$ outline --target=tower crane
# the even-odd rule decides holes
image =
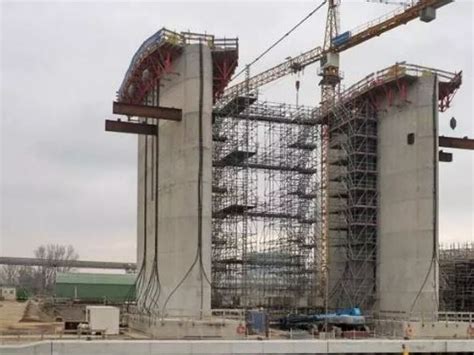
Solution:
[[[413,20],[420,17],[422,21],[429,22],[434,19],[434,13],[437,9],[454,1],[455,0],[417,0],[405,7],[401,7],[386,15],[362,25],[351,31],[347,31],[339,34],[337,29],[339,20],[338,15],[340,0],[332,0],[328,2],[328,12],[325,35],[325,42],[323,46],[318,46],[271,68],[227,88],[220,99],[220,101],[225,101],[245,91],[247,84],[251,91],[270,83],[283,77],[297,72],[302,70],[307,66],[322,61],[322,65],[332,54],[337,54],[349,49]]]
[[[223,93],[218,103],[224,103],[243,93],[248,93],[287,75],[300,72],[307,66],[320,61],[320,67],[318,73],[321,78],[320,82],[321,90],[321,103],[320,108],[324,111],[329,108],[335,103],[336,91],[341,79],[339,68],[339,53],[356,46],[382,34],[407,23],[417,18],[424,22],[430,22],[435,19],[437,9],[450,3],[455,0],[413,0],[401,3],[397,9],[381,17],[360,26],[353,30],[340,33],[340,25],[339,12],[340,0],[329,0],[323,45],[309,50],[295,57],[290,57],[282,63],[253,76],[249,76],[248,72],[245,80],[227,88]],[[321,277],[322,288],[326,289],[325,303],[327,308],[328,293],[327,266],[328,244],[328,182],[328,166],[329,126],[331,122],[321,125],[321,185],[320,189],[321,207],[321,231],[319,248],[321,267],[324,273]],[[395,4],[392,0],[377,0],[378,3]]]

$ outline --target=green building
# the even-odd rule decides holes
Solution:
[[[135,299],[135,284],[136,274],[109,274],[87,273],[57,273],[55,287],[55,296],[59,298],[66,298],[90,302],[122,303],[126,301],[131,301]]]

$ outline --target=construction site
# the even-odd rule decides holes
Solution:
[[[251,71],[253,63],[239,64],[239,40],[205,33],[181,32],[162,28],[144,41],[132,58],[118,89],[111,111],[116,117],[104,120],[106,132],[137,135],[137,253],[135,264],[73,262],[73,268],[127,269],[127,280],[95,279],[89,283],[111,285],[108,304],[102,294],[81,302],[70,321],[59,310],[39,339],[22,332],[25,339],[39,341],[24,346],[12,331],[3,330],[1,354],[144,353],[433,353],[474,354],[474,243],[470,242],[440,246],[439,225],[439,170],[452,161],[456,150],[474,150],[474,138],[439,135],[439,116],[456,104],[455,95],[463,86],[463,72],[401,62],[378,68],[354,83],[341,84],[344,76],[339,64],[343,52],[401,26],[420,20],[433,27],[446,6],[457,6],[453,0],[421,0],[401,2],[394,11],[349,31],[341,31],[339,12],[340,0],[325,0],[312,13],[327,11],[324,43],[257,74]],[[295,79],[296,103],[273,102],[260,98],[265,86],[287,76],[296,76],[311,64],[319,67],[316,82],[321,97],[312,107],[298,103],[299,79]],[[48,308],[66,309],[79,299],[81,280],[57,273],[56,283],[72,301],[48,300]],[[105,312],[101,307],[118,309],[116,332],[92,326],[92,312]],[[10,265],[42,265],[42,260],[0,257],[0,263]],[[262,56],[278,44],[277,40]]]

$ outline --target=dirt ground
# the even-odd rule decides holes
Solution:
[[[11,334],[13,335],[18,334],[31,334],[52,333],[56,333],[62,329],[62,324],[51,322],[43,322],[39,321],[33,322],[22,322],[28,302],[4,301],[0,301],[0,335]]]
[[[19,323],[23,316],[26,306],[27,302],[5,301],[0,301],[0,332],[11,327],[14,325]]]

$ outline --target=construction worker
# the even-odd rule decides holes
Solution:
[[[409,355],[408,347],[404,344],[402,344],[402,355]]]

